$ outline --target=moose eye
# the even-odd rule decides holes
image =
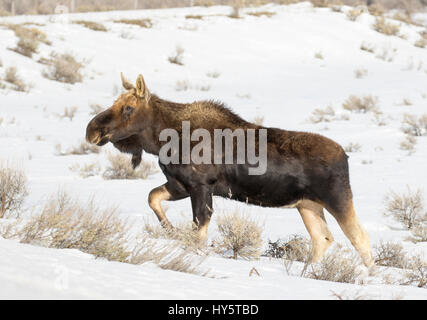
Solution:
[[[133,112],[134,108],[130,106],[126,106],[124,110],[126,113],[130,113]]]

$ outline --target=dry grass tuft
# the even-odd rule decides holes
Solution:
[[[59,148],[57,146],[57,155],[63,156],[74,155],[81,155],[96,154],[100,153],[101,149],[101,148],[95,145],[87,143],[86,141],[82,141],[76,146],[70,147],[67,151],[63,152],[62,152],[60,144],[59,146],[58,144]]]
[[[315,123],[328,122],[332,121],[335,115],[335,113],[334,109],[330,106],[327,107],[323,109],[318,108],[313,111],[312,114],[309,119],[310,122]]]
[[[184,65],[183,59],[184,51],[185,51],[181,46],[177,46],[176,48],[176,52],[171,56],[168,57],[169,62],[173,64],[182,65],[180,66]]]
[[[115,209],[101,210],[95,206],[92,201],[83,205],[72,199],[66,193],[59,193],[57,197],[49,200],[42,209],[41,213],[34,216],[27,222],[19,232],[19,240],[23,243],[33,244],[53,248],[58,248],[63,249],[67,248],[80,250],[93,255],[98,258],[103,258],[114,261],[125,262],[130,252],[126,249],[127,235],[129,227],[117,217],[115,215]]]
[[[100,175],[101,169],[98,163],[89,163],[81,165],[77,163],[72,165],[69,169],[73,172],[74,172],[78,173],[80,177],[85,178],[87,178]]]
[[[16,24],[14,25],[10,24],[6,26],[15,32],[15,34],[19,39],[18,43],[16,48],[12,49],[14,51],[23,55],[31,58],[34,53],[37,53],[37,50],[40,42],[48,45],[52,44],[47,40],[47,37],[45,33],[36,28],[27,28],[22,25]]]
[[[80,70],[83,66],[83,63],[79,62],[69,53],[61,54],[51,53],[51,59],[46,60],[46,64],[48,64],[48,68],[43,72],[43,76],[51,80],[67,83],[73,84],[78,82],[82,82],[83,77]]]
[[[96,115],[102,112],[103,110],[104,112],[104,107],[100,106],[102,105],[96,104],[91,104],[90,107],[91,110],[90,115]]]
[[[60,192],[56,197],[52,197],[44,206],[39,214],[34,215],[22,225],[19,220],[0,229],[0,235],[5,238],[18,240],[22,243],[61,249],[76,249],[94,256],[112,261],[134,264],[141,264],[149,262],[155,263],[164,269],[206,276],[207,272],[197,269],[205,258],[195,256],[189,251],[182,251],[177,243],[160,243],[145,236],[134,239],[130,231],[130,224],[117,217],[115,209],[102,210],[95,205],[93,201],[83,204],[69,197],[66,193]]]
[[[322,8],[326,8],[342,4],[341,0],[310,0],[310,1],[314,7]]]
[[[415,146],[417,142],[417,141],[413,136],[409,135],[405,135],[405,139],[400,143],[400,149],[406,151],[408,151],[409,154],[412,154],[414,151],[415,153]]]
[[[153,24],[151,20],[152,19],[146,18],[144,19],[126,19],[114,20],[115,23],[120,23],[125,24],[134,25],[138,26],[142,28],[152,28]]]
[[[5,162],[0,161],[0,219],[5,217],[6,214],[10,215],[12,214],[19,215],[19,211],[21,208],[25,198],[28,194],[27,187],[27,178],[24,172],[20,169],[16,168]]]
[[[17,91],[23,92],[27,92],[29,90],[29,86],[25,84],[18,74],[17,68],[12,66],[13,67],[10,67],[6,68],[5,73],[4,80],[9,83],[13,85],[13,89]]]
[[[375,111],[377,110],[378,98],[370,95],[369,96],[359,97],[352,95],[344,102],[342,106],[346,110],[353,112],[360,113],[366,113],[370,111]]]
[[[373,27],[376,31],[390,36],[393,35],[398,35],[398,34],[400,30],[400,26],[392,23],[387,22],[385,18],[381,16],[377,18],[375,23]]]
[[[360,79],[366,77],[368,74],[368,70],[366,69],[356,69],[354,72],[355,77],[358,79]]]
[[[217,221],[219,236],[214,242],[214,246],[216,251],[223,254],[227,254],[228,251],[231,251],[233,259],[237,259],[239,256],[245,259],[258,259],[261,253],[262,239],[261,237],[263,228],[259,223],[248,216],[236,210],[235,212],[223,214],[218,216]]]
[[[352,143],[352,142],[350,143],[344,147],[344,151],[347,153],[361,152],[361,145],[358,143]]]
[[[78,24],[83,26],[87,28],[95,31],[99,31],[104,32],[108,31],[106,27],[103,24],[91,21],[77,20],[78,21],[73,21],[73,24]]]
[[[357,256],[348,249],[336,247],[328,251],[320,262],[315,264],[307,264],[306,262],[305,270],[303,270],[303,276],[314,279],[319,280],[347,283],[354,283],[359,275],[357,271],[357,268],[359,264]]]
[[[201,15],[187,15],[186,14],[185,19],[191,19],[202,20],[203,18],[203,16]]]
[[[299,235],[293,235],[286,239],[279,239],[274,242],[269,241],[267,250],[265,251],[263,255],[269,257],[278,258],[282,258],[286,260],[295,261],[305,262],[309,260],[311,253],[311,245],[309,240]]]
[[[351,21],[356,21],[359,16],[364,13],[364,10],[361,8],[354,8],[350,10],[346,13],[347,18]]]
[[[158,170],[155,163],[146,161],[147,160],[142,159],[141,164],[135,169],[133,169],[130,158],[128,155],[118,153],[116,154],[109,154],[108,159],[110,163],[106,170],[105,170],[103,174],[103,178],[108,180],[121,179],[146,179],[150,176],[158,172]]]
[[[149,223],[145,223],[144,226],[143,232],[152,238],[161,239],[177,240],[184,249],[193,251],[198,252],[203,249],[204,245],[200,238],[197,230],[197,226],[193,223],[184,223],[180,224],[175,227],[171,228],[167,228],[163,227],[159,224],[154,225]]]
[[[376,52],[375,51],[375,45],[371,43],[363,42],[361,45],[360,49],[367,52],[372,53]]]
[[[424,114],[418,117],[414,115],[408,114],[404,114],[404,116],[402,122],[402,131],[408,135],[413,136],[423,136],[427,135],[427,114]]]
[[[57,114],[58,117],[62,119],[67,118],[71,121],[72,121],[76,114],[78,110],[78,107],[76,106],[72,106],[74,107],[65,107],[63,113],[61,114]]]
[[[256,11],[254,12],[248,12],[247,14],[251,16],[260,17],[264,16],[269,18],[275,15],[276,14],[275,12],[263,11]]]

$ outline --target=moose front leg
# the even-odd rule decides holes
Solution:
[[[148,198],[149,205],[156,215],[159,221],[163,227],[168,228],[173,228],[172,224],[168,220],[161,206],[161,202],[165,200],[172,201],[183,199],[190,195],[182,188],[176,184],[168,182],[163,185],[156,188],[151,191]]]
[[[193,222],[197,225],[199,237],[201,241],[205,241],[207,237],[208,226],[213,212],[212,201],[212,194],[209,188],[203,186],[199,186],[193,189],[190,194],[192,206],[193,216]]]

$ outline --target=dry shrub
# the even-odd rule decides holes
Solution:
[[[390,242],[385,242],[381,241],[378,245],[373,246],[373,255],[376,265],[390,267],[400,268],[402,269],[406,267],[407,262],[407,258],[406,254],[403,250],[402,244]]]
[[[311,253],[311,246],[310,241],[303,237],[299,235],[292,235],[286,239],[279,239],[274,242],[269,241],[267,250],[265,251],[263,255],[269,257],[278,258],[282,258],[286,260],[305,262],[309,260]]]
[[[62,119],[67,118],[71,120],[69,121],[72,121],[76,114],[78,110],[78,107],[76,106],[72,106],[74,107],[65,107],[63,113],[61,114],[57,114],[58,117]]]
[[[191,86],[188,80],[179,80],[176,82],[175,89],[177,91],[186,91],[190,89],[191,87]]]
[[[263,126],[264,120],[264,116],[257,116],[254,118],[254,122],[253,120],[254,124],[255,124],[259,126]]]
[[[126,19],[114,20],[115,23],[120,23],[125,24],[134,25],[138,26],[142,28],[152,28],[153,24],[151,20],[147,18],[143,19]]]
[[[101,171],[101,169],[98,163],[89,163],[81,165],[77,163],[72,165],[69,169],[73,172],[74,172],[78,173],[80,177],[85,178],[86,178],[99,175]]]
[[[104,112],[104,108],[101,105],[97,104],[91,104],[90,107],[91,110],[90,115],[96,115],[102,112],[103,110]]]
[[[400,223],[409,230],[419,225],[427,220],[427,213],[424,209],[424,203],[422,193],[419,188],[415,193],[408,186],[406,193],[398,194],[394,192],[390,192],[385,198],[386,208],[385,216],[390,216]]]
[[[69,197],[66,193],[60,192],[56,197],[52,197],[44,206],[39,214],[34,215],[22,225],[20,220],[0,228],[0,235],[5,238],[18,240],[22,243],[61,249],[75,249],[93,255],[97,258],[103,258],[107,260],[135,264],[142,264],[148,262],[152,262],[165,269],[196,274],[204,276],[208,273],[198,270],[198,266],[203,262],[204,258],[194,256],[188,251],[182,251],[176,243],[160,243],[143,236],[136,239],[136,243],[129,241],[133,238],[130,231],[130,224],[116,216],[116,209],[101,210],[93,201],[83,204]]]
[[[104,32],[108,31],[106,27],[103,24],[91,21],[77,20],[78,21],[73,21],[74,24],[78,24],[83,26],[89,29],[96,31],[100,31]]]
[[[22,92],[25,92],[29,90],[29,88],[23,81],[18,74],[17,69],[17,68],[12,66],[7,68],[6,67],[4,79],[7,82],[12,84],[14,90]]]
[[[177,46],[176,48],[176,52],[171,56],[168,57],[169,62],[173,64],[182,65],[180,66],[184,65],[183,58],[184,53],[184,49],[180,46]]]
[[[37,50],[40,42],[48,45],[52,44],[47,40],[46,34],[36,28],[27,28],[21,25],[8,25],[8,28],[14,31],[19,40],[16,48],[12,49],[14,51],[23,55],[31,58],[34,53],[37,53]]]
[[[266,16],[264,17],[269,17],[269,18],[275,15],[276,14],[275,12],[265,11],[256,11],[254,12],[248,12],[247,14],[252,16],[259,17]]]
[[[82,141],[76,146],[70,147],[67,151],[63,152],[62,153],[61,146],[57,144],[57,153],[55,154],[62,156],[75,155],[79,155],[98,154],[101,150],[101,148],[95,145],[87,143],[86,141]]]
[[[420,48],[424,48],[427,47],[427,40],[423,38],[420,39],[414,43],[415,46]]]
[[[109,154],[108,159],[110,163],[106,170],[105,170],[103,174],[103,178],[108,180],[119,179],[147,179],[147,177],[158,172],[157,168],[155,163],[146,161],[147,160],[142,159],[141,164],[135,169],[133,169],[129,156],[122,154],[118,153],[116,154]]]
[[[415,24],[415,22],[414,22],[409,14],[405,12],[405,13],[397,11],[393,16],[393,19],[396,20],[409,24]]]
[[[370,95],[368,96],[359,97],[352,95],[351,95],[342,105],[344,109],[352,112],[361,113],[366,113],[370,111],[374,111],[377,110],[378,98]]]
[[[208,77],[216,79],[220,77],[221,73],[217,71],[209,71],[211,72],[207,72],[206,75]]]
[[[310,0],[314,7],[325,8],[337,5],[341,5],[342,4],[341,0]]]
[[[400,30],[400,26],[392,23],[387,22],[385,18],[383,17],[378,17],[373,27],[375,31],[382,33],[386,35],[398,35],[398,34]]]
[[[415,146],[417,142],[417,141],[414,137],[410,135],[406,135],[404,140],[400,142],[400,149],[406,151],[408,151],[409,154],[412,154],[414,151],[415,153]]]
[[[412,257],[407,263],[408,270],[406,271],[405,278],[400,284],[403,285],[415,285],[420,288],[427,288],[427,262],[422,255],[417,255]]]
[[[369,43],[363,42],[361,45],[360,49],[367,52],[372,53],[376,52],[375,51],[375,45],[371,43]]]
[[[214,242],[214,245],[217,252],[224,254],[231,250],[234,260],[239,256],[245,259],[258,259],[261,253],[262,239],[261,237],[263,229],[259,222],[251,218],[247,215],[236,210],[233,212],[220,215],[217,217],[217,221],[219,236]]]
[[[313,111],[311,117],[308,119],[313,123],[328,122],[332,121],[334,116],[335,116],[335,112],[333,108],[330,106],[327,107],[323,109],[318,108]]]
[[[201,15],[187,15],[186,14],[185,19],[189,19],[202,20],[203,18],[203,16]]]
[[[83,66],[83,63],[77,61],[72,55],[68,53],[63,54],[51,53],[51,59],[47,60],[48,68],[43,72],[43,76],[51,80],[67,83],[73,84],[78,82],[82,82],[83,77],[80,71]]]
[[[415,136],[423,136],[427,135],[427,114],[424,114],[418,117],[414,115],[408,114],[404,114],[404,116],[402,122],[402,131],[408,135]]]
[[[303,276],[314,279],[346,283],[354,283],[359,275],[357,271],[358,264],[358,257],[347,248],[339,248],[338,246],[328,251],[319,263],[308,265],[306,262],[305,270],[303,270]]]
[[[151,238],[162,239],[177,240],[184,249],[190,250],[190,249],[197,252],[203,248],[203,241],[201,241],[197,228],[194,222],[190,223],[183,223],[179,224],[175,227],[164,227],[159,224],[154,225],[146,222],[144,225],[143,232]]]
[[[367,76],[368,74],[368,70],[366,69],[356,69],[354,72],[356,78],[359,79],[360,79]]]
[[[350,10],[346,13],[347,18],[352,21],[356,21],[359,16],[364,13],[364,10],[361,8],[354,8]]]
[[[324,58],[323,53],[319,51],[320,52],[316,52],[314,56],[316,59],[323,60]]]
[[[356,152],[360,152],[361,148],[361,145],[358,143],[352,143],[352,142],[350,143],[344,147],[344,151],[350,153]]]
[[[235,19],[239,19],[241,18],[240,13],[241,6],[237,3],[232,6],[232,12],[227,16],[230,18]]]
[[[385,10],[381,4],[377,3],[374,3],[368,6],[368,11],[371,15],[376,16],[382,16],[384,14]]]
[[[56,197],[52,198],[45,204],[40,213],[33,216],[18,232],[20,242],[53,248],[58,248],[63,249],[67,248],[74,249],[110,260],[124,262],[129,255],[126,245],[129,227],[115,215],[115,209],[101,210],[91,201],[83,205],[72,199],[65,193],[59,193]]]
[[[427,242],[427,217],[426,214],[420,223],[414,226],[410,231],[411,231],[411,236],[407,239],[415,243],[420,242]]]
[[[18,215],[23,203],[25,198],[28,194],[27,187],[27,178],[24,172],[20,169],[16,168],[5,162],[0,161],[0,219],[5,217],[6,213],[9,215],[14,214]]]

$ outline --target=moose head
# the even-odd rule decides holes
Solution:
[[[127,91],[119,96],[111,107],[95,116],[89,123],[86,130],[86,140],[90,143],[102,146],[110,142],[121,151],[133,154],[132,163],[135,168],[141,161],[142,147],[138,137],[144,126],[145,120],[149,119],[150,111],[149,113],[151,95],[146,85],[142,75],[138,76],[135,87],[121,73],[122,82],[123,86]]]

